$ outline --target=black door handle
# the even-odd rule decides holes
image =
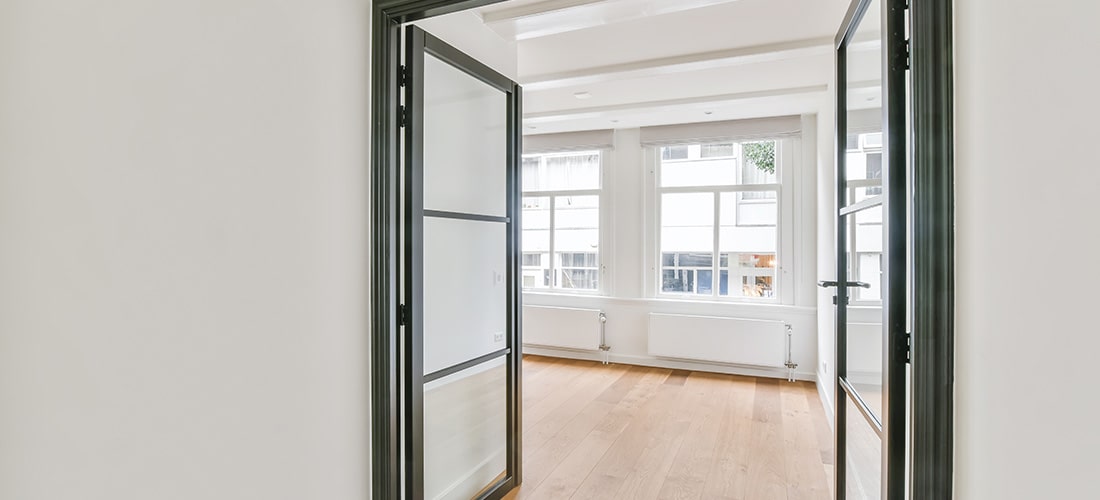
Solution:
[[[872,286],[868,283],[856,281],[849,281],[851,282],[846,282],[846,286],[851,287],[869,288]],[[836,281],[819,281],[817,286],[824,288],[837,287],[841,284]]]

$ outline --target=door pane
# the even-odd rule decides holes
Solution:
[[[866,189],[868,183],[881,187],[883,142],[882,125],[882,37],[880,25],[880,0],[872,0],[845,50],[846,62],[846,126],[845,171],[850,187],[862,186],[861,196],[881,194],[881,188]],[[857,202],[851,194],[844,204]]]
[[[501,216],[506,216],[507,170],[507,98],[506,94],[427,53],[424,60],[424,209]]]
[[[847,281],[852,282],[861,282],[869,284],[870,288],[852,286],[848,287],[849,305],[847,313],[847,339],[845,351],[847,356],[847,380],[858,392],[860,396],[877,417],[881,418],[883,375],[883,345],[884,331],[882,323],[883,311],[879,295],[882,284],[880,260],[882,254],[881,205],[850,214],[844,217],[848,226]]]
[[[424,222],[424,339],[424,375],[506,348],[507,328],[507,233],[507,225],[503,223],[427,217]]]
[[[501,357],[424,385],[424,483],[425,499],[443,499],[466,500],[476,497],[479,492],[503,478],[506,470],[507,367],[505,362],[508,357]]]
[[[882,206],[876,206],[855,213],[853,217],[849,217],[849,262],[849,278],[869,284],[870,288],[857,288],[850,291],[853,305],[881,307],[882,273],[882,260],[884,235],[883,231]]]
[[[876,500],[881,498],[881,451],[882,446],[880,438],[861,413],[854,402],[848,396],[842,396],[846,399],[845,470],[846,500]]]

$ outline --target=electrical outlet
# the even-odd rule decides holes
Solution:
[[[823,361],[821,362],[822,372],[824,373],[828,373],[828,368],[827,361]]]
[[[495,333],[494,334],[494,342],[503,342],[504,340],[504,333],[502,332],[497,332]]]

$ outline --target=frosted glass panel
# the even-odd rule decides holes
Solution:
[[[424,64],[424,209],[501,216],[506,216],[507,146],[507,95],[473,77],[426,53]]]
[[[846,401],[846,455],[845,459],[846,479],[846,500],[876,500],[881,498],[881,440],[850,398],[843,396]]]
[[[429,383],[424,386],[424,474],[425,498],[465,500],[475,498],[480,491],[502,478],[506,470],[506,418],[507,393],[505,356]]]
[[[424,373],[428,374],[501,349],[506,348],[507,293],[506,224],[502,223],[426,217],[424,221],[424,340]]]

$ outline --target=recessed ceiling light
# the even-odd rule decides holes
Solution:
[[[705,116],[706,115],[710,115],[714,113],[711,111],[704,111]]]
[[[617,123],[620,121],[617,119],[611,119],[610,121],[613,123]]]
[[[590,92],[584,91],[580,92],[576,92],[573,94],[575,98],[584,100],[585,99],[589,99],[593,96],[589,93]]]

